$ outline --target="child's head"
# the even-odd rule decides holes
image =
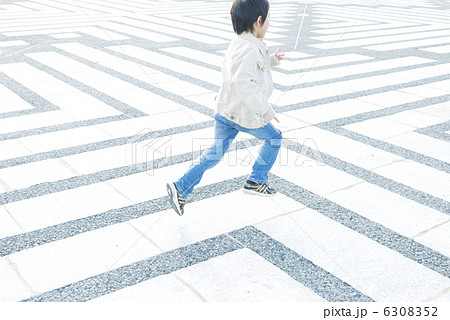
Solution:
[[[266,22],[269,12],[269,4],[268,0],[234,0],[231,10],[231,17],[234,31],[238,35],[246,31],[253,33],[254,32],[255,26],[263,28],[263,33],[262,35],[263,37],[268,26]]]

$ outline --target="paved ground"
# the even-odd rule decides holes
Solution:
[[[207,173],[187,204],[185,216],[179,217],[169,208],[164,183],[178,179],[195,156],[211,142],[213,122],[212,100],[219,87],[221,59],[233,34],[229,17],[230,1],[60,0],[2,0],[0,10],[0,301],[450,301],[450,22],[450,1],[417,0],[361,1],[271,1],[271,24],[266,41],[272,52],[280,47],[290,58],[272,71],[276,89],[271,101],[278,112],[285,141],[269,180],[280,192],[275,198],[265,199],[244,195],[240,189],[260,144],[243,133],[221,163]]]

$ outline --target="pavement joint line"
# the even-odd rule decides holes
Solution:
[[[450,293],[450,287],[446,289],[441,292],[435,296],[425,300],[424,302],[431,302],[440,298],[444,296],[449,293]]]
[[[410,238],[414,240],[416,240],[414,239],[419,238],[436,229],[447,224],[449,224],[450,220],[450,219],[441,223],[437,224],[434,226],[415,235]]]
[[[36,291],[31,287],[31,286],[25,279],[20,272],[16,263],[15,263],[8,257],[4,257],[5,261],[6,261],[17,276],[20,280],[23,285],[30,291],[32,295],[37,295],[41,293]]]

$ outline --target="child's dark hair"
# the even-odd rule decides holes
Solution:
[[[262,18],[261,23],[264,23],[267,17],[269,9],[269,4],[268,0],[234,0],[232,7],[230,12],[234,31],[238,35],[246,31],[253,32],[253,25],[260,15]]]

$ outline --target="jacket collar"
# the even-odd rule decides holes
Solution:
[[[243,32],[239,37],[247,40],[255,44],[261,52],[263,54],[268,54],[268,50],[264,42],[260,39],[253,35],[252,33],[248,32]]]

